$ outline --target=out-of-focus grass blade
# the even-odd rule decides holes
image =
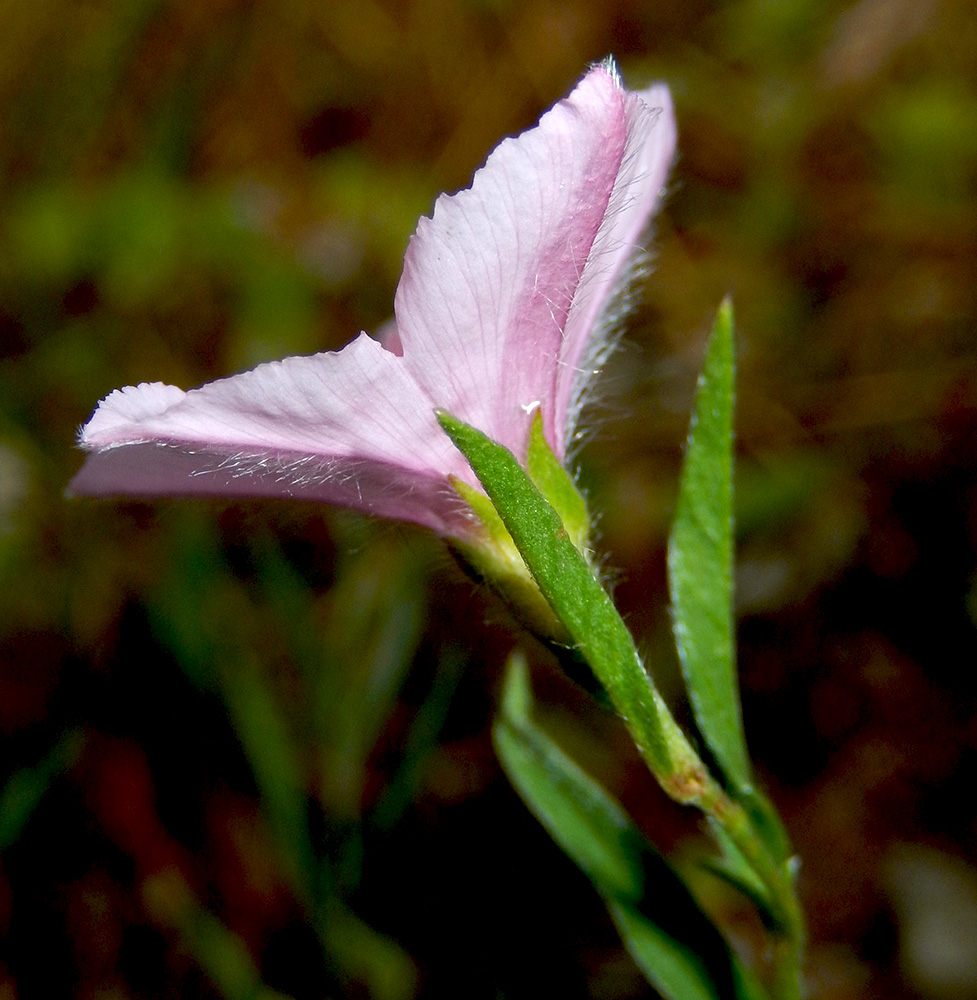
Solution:
[[[732,305],[727,299],[719,310],[707,348],[704,368],[699,381],[668,552],[668,566],[674,629],[679,655],[698,725],[706,741],[734,790],[749,790],[751,774],[742,723],[736,673],[732,611],[732,494],[734,375],[734,334]]]
[[[342,904],[335,904],[323,909],[317,928],[321,939],[342,968],[344,978],[351,979],[357,985],[362,984],[371,1000],[410,1000],[417,995],[418,969],[410,957],[399,944],[365,923],[354,913]]]
[[[294,892],[305,904],[310,902],[310,875],[318,870],[308,828],[306,785],[300,752],[274,691],[260,665],[251,658],[242,657],[232,678],[228,675],[223,688],[225,701],[259,789],[263,808],[274,832]]]
[[[493,731],[497,753],[514,787],[560,847],[572,858],[603,896],[631,954],[654,987],[671,1000],[762,1000],[764,990],[743,970],[717,930],[699,908],[678,875],[648,843],[614,799],[602,787],[580,769],[531,719],[532,698],[524,661],[516,655],[507,674],[502,709]]]
[[[220,691],[258,785],[263,807],[274,832],[293,890],[306,904],[318,869],[307,823],[307,782],[303,771],[301,751],[272,680],[259,659],[262,614],[245,591],[228,572],[222,560],[214,532],[203,517],[186,517],[174,552],[174,573],[165,577],[149,608],[156,634],[168,645],[181,667],[203,689]]]
[[[65,735],[36,766],[22,768],[13,773],[0,791],[0,850],[4,850],[15,843],[53,781],[75,763],[84,742],[84,737],[80,731],[74,730]]]
[[[390,537],[374,538],[340,560],[331,592],[320,600],[319,616],[323,625],[314,633],[318,648],[301,662],[312,697],[311,714],[319,742],[320,795],[329,808],[346,818],[359,817],[368,758],[390,714],[414,656],[421,633],[427,596],[422,558]]]
[[[449,644],[437,656],[434,680],[427,696],[414,714],[395,773],[369,816],[369,823],[375,829],[389,833],[414,801],[423,778],[425,765],[436,747],[438,737],[447,718],[450,706],[467,664],[467,655],[461,647]]]
[[[221,694],[258,786],[262,807],[275,835],[281,861],[296,897],[306,906],[332,962],[352,981],[365,984],[369,995],[380,1000],[405,1000],[414,995],[417,973],[413,961],[395,942],[370,928],[343,903],[335,872],[327,859],[318,857],[312,843],[307,813],[309,777],[301,734],[274,682],[274,674],[263,667],[257,651],[261,646],[260,626],[271,610],[290,613],[292,623],[311,620],[313,594],[288,576],[288,568],[267,544],[258,561],[267,586],[281,586],[288,605],[280,608],[277,600],[258,605],[227,571],[211,529],[203,519],[187,518],[188,529],[176,550],[172,578],[164,581],[151,608],[156,633],[169,645],[179,663],[198,685]],[[226,996],[272,997],[271,993],[250,992],[251,971],[241,958],[241,942],[198,904],[188,904],[176,914],[198,938],[193,953]],[[418,613],[416,588],[401,616],[370,637],[375,646],[364,666],[368,669],[389,657],[393,676],[400,677],[416,638]],[[382,712],[392,696],[382,679],[364,675],[362,696],[373,701],[360,716],[368,743],[375,734],[374,713]],[[318,654],[298,625],[289,636],[294,657],[311,672]],[[367,636],[371,619],[349,613],[344,622]],[[393,588],[388,599],[407,599],[405,590]],[[354,758],[367,751],[358,745],[349,749]],[[329,666],[323,654],[320,668]],[[359,602],[372,607],[372,599]]]
[[[166,869],[146,879],[142,886],[143,903],[156,921],[175,930],[184,946],[207,976],[219,994],[227,1000],[292,1000],[289,996],[272,989],[265,984],[244,942],[196,899],[181,875],[173,869]]]

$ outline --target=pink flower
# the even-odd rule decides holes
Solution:
[[[631,275],[643,233],[658,201],[674,151],[675,130],[669,94],[664,86],[629,93],[610,62],[591,69],[570,95],[545,114],[536,127],[499,145],[464,192],[438,198],[432,218],[422,218],[410,243],[395,300],[395,320],[382,343],[362,333],[340,351],[286,359],[185,392],[161,382],[122,388],[104,398],[80,433],[79,444],[90,453],[70,487],[75,494],[151,496],[200,494],[290,496],[324,501],[423,525],[451,538],[473,538],[478,524],[449,481],[453,476],[477,488],[477,481],[434,417],[438,408],[480,429],[524,460],[534,411],[540,408],[549,444],[563,461],[586,388],[607,344],[618,293]]]

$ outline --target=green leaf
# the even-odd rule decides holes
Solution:
[[[603,789],[572,762],[531,720],[531,694],[525,662],[518,654],[510,662],[505,684],[501,715],[492,732],[497,752],[510,780],[531,810],[601,892],[616,899],[637,901],[641,897],[644,879],[641,861],[641,840],[621,808],[607,796]]]
[[[665,996],[675,1000],[697,1000],[701,997],[733,997],[737,1000],[769,1000],[767,993],[756,979],[730,953],[728,975],[724,975],[720,983],[710,982],[705,986],[714,992],[703,993],[703,985],[695,975],[689,976],[690,965],[687,952],[661,927],[632,908],[612,903],[607,907],[630,953],[649,981]],[[702,941],[692,943],[693,950],[702,947]]]
[[[742,792],[751,788],[751,773],[742,723],[736,673],[732,611],[732,454],[734,387],[734,342],[732,306],[728,299],[721,305],[707,348],[704,369],[699,381],[668,554],[668,566],[675,639],[697,722],[705,740],[732,786]]]
[[[723,939],[700,909],[680,878],[635,827],[619,804],[536,726],[531,716],[532,698],[524,660],[517,655],[512,658],[505,683],[501,713],[492,731],[496,750],[510,780],[531,811],[604,897],[624,942],[648,979],[663,995],[674,1000],[707,1000],[759,998],[764,994],[741,968]]]
[[[656,774],[667,777],[676,772],[685,742],[648,677],[629,631],[584,556],[577,550],[559,516],[509,450],[468,425],[443,412],[438,415],[442,426],[467,459],[502,519],[542,595],[566,629],[569,637],[607,690],[617,711],[626,719],[638,748]]]

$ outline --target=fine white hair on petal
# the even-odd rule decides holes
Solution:
[[[616,60],[612,55],[608,55],[602,60],[591,65],[599,67],[606,71],[613,79],[620,87],[622,83],[619,69]]]

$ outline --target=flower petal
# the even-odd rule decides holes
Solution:
[[[443,409],[508,447],[524,462],[533,413],[540,408],[551,444],[561,459],[588,367],[601,350],[590,346],[654,206],[674,147],[674,127],[664,87],[636,95],[623,89],[611,62],[592,69],[568,97],[544,115],[536,128],[499,144],[466,192],[438,198],[432,218],[421,220],[408,249],[392,320],[378,341],[362,335],[341,351],[277,362],[186,392],[157,382],[119,390],[104,399],[80,435],[80,444],[92,453],[71,486],[76,493],[284,495],[322,500],[426,525],[443,534],[466,538],[479,529],[449,483],[454,476],[478,488],[470,468],[440,429],[433,410]]]
[[[292,496],[335,503],[393,518],[414,521],[449,535],[470,532],[469,515],[447,482],[449,474],[472,481],[472,473],[435,421],[432,405],[398,357],[364,334],[340,351],[286,359],[186,392],[158,383],[117,390],[104,399],[80,435],[81,446],[94,452],[71,484],[72,492],[89,495],[129,494],[142,496],[212,494]]]
[[[618,190],[618,176],[627,157],[637,158],[628,121],[644,106],[629,96],[608,66],[593,68],[571,94],[543,116],[536,128],[501,143],[475,175],[471,188],[451,197],[438,198],[432,219],[422,219],[407,251],[404,273],[395,298],[396,319],[405,360],[437,406],[485,432],[524,459],[533,410],[541,405],[546,426],[561,457],[566,400],[558,400],[554,390],[565,353],[574,364],[582,350],[566,350],[564,339],[567,319],[599,234],[607,233],[606,242],[617,245],[605,222],[614,194],[625,203],[631,189]],[[603,287],[595,280],[590,283],[593,314]],[[622,225],[617,243],[632,236],[629,225]],[[579,336],[587,338],[580,315]]]

